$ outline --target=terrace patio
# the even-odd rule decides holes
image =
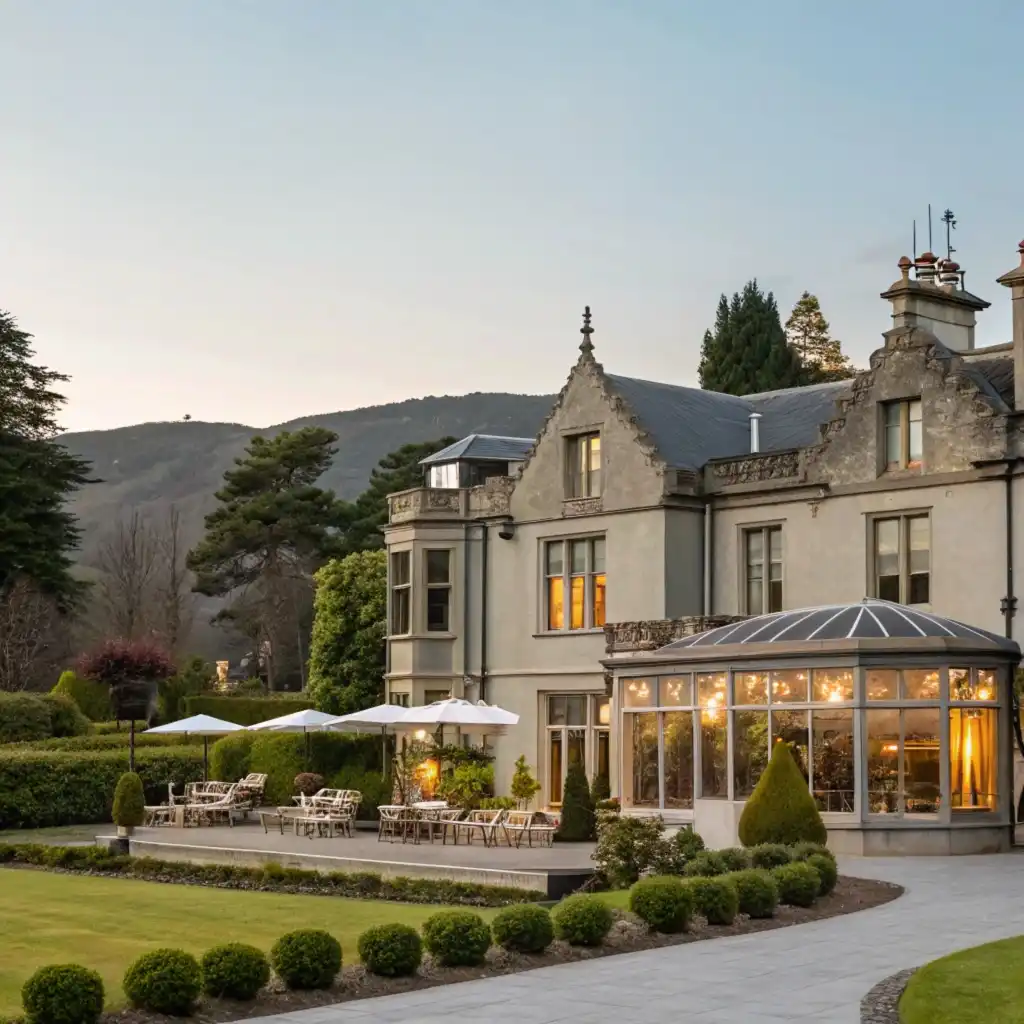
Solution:
[[[593,843],[558,844],[534,847],[459,843],[378,841],[376,831],[355,830],[352,837],[306,837],[272,827],[266,832],[258,822],[226,827],[183,828],[172,826],[137,829],[129,841],[131,855],[167,860],[246,865],[277,863],[282,866],[324,871],[371,872],[387,877],[429,878],[539,890],[553,900],[576,889],[593,873]],[[99,842],[113,839],[112,830],[97,836]]]

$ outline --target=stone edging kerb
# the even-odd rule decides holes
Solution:
[[[899,1002],[910,978],[919,968],[911,968],[896,973],[884,979],[873,987],[861,1000],[860,1013],[861,1024],[899,1024]]]

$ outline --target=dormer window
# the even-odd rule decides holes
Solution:
[[[456,461],[452,463],[444,463],[430,466],[429,473],[429,487],[440,489],[458,489],[460,485],[459,476],[459,465]]]
[[[886,403],[884,407],[884,424],[885,466],[886,470],[921,469],[923,453],[922,401],[918,398]]]
[[[599,497],[601,493],[601,443],[599,434],[594,433],[568,438],[569,498],[580,498]]]

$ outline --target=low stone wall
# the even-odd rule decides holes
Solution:
[[[911,976],[916,972],[917,968],[911,968],[892,975],[876,985],[862,998],[860,1010],[860,1024],[899,1024],[899,1001]]]
[[[443,865],[398,861],[372,860],[308,853],[168,843],[132,838],[130,842],[130,854],[136,857],[150,857],[166,861],[181,861],[205,864],[227,864],[251,867],[274,863],[287,867],[318,871],[367,872],[386,877],[425,878],[517,888],[545,892],[553,899],[563,895],[567,884],[577,888],[591,872],[561,869],[513,870],[509,869]]]

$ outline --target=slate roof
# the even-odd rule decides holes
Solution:
[[[673,642],[659,650],[659,656],[686,649],[752,644],[804,644],[830,640],[887,639],[908,640],[926,638],[967,640],[1008,653],[1019,654],[1018,645],[1010,639],[946,618],[905,606],[875,599],[865,599],[859,603],[830,605],[780,612],[753,617]]]
[[[428,465],[458,460],[519,462],[524,460],[534,443],[534,438],[521,438],[479,434],[472,434],[421,460],[419,465]]]
[[[697,471],[710,460],[740,455],[750,451],[749,414],[756,411],[763,415],[759,425],[761,452],[779,451],[814,444],[820,440],[820,426],[828,422],[837,412],[836,402],[850,393],[851,381],[814,385],[738,397],[694,388],[652,382],[609,374],[605,376],[613,390],[623,398],[652,438],[660,454],[670,466]]]

